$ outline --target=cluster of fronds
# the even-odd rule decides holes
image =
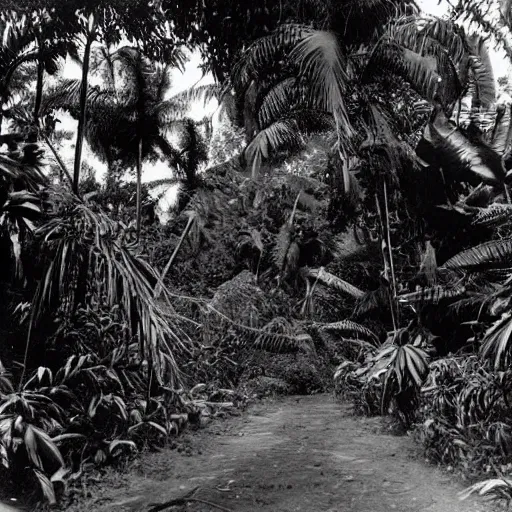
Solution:
[[[139,338],[141,354],[153,363],[158,380],[176,382],[179,378],[180,373],[176,358],[177,354],[187,350],[187,344],[176,322],[170,295],[164,292],[159,303],[154,300],[154,287],[160,278],[153,268],[131,248],[123,243],[123,231],[119,224],[113,221],[104,213],[95,211],[85,204],[71,197],[63,197],[60,211],[51,219],[37,230],[36,234],[40,239],[48,262],[33,301],[31,318],[33,329],[45,314],[50,314],[59,309],[70,315],[79,305],[84,305],[87,297],[92,295],[96,303],[110,307],[120,305],[133,334]]]

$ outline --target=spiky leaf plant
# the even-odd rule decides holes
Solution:
[[[65,315],[73,314],[79,306],[84,306],[89,301],[109,307],[120,305],[125,319],[130,326],[132,334],[138,337],[141,355],[154,365],[155,375],[160,382],[176,382],[180,377],[180,370],[176,358],[179,353],[187,350],[187,339],[181,335],[171,303],[171,295],[164,289],[158,302],[154,298],[154,287],[160,278],[155,270],[131,247],[124,245],[122,241],[123,230],[120,225],[110,219],[105,213],[98,211],[73,197],[62,195],[56,199],[60,209],[36,233],[42,244],[42,252],[45,256],[46,267],[32,303],[31,326],[32,332],[43,316],[60,310]]]

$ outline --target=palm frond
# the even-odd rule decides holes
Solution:
[[[438,65],[435,56],[424,56],[406,48],[403,48],[392,40],[384,40],[376,46],[368,63],[365,74],[367,80],[377,70],[388,70],[398,75],[411,84],[412,87],[422,96],[432,102],[438,93],[439,85],[442,80],[438,72]]]
[[[264,160],[268,158],[272,151],[279,149],[284,145],[293,148],[301,145],[302,141],[298,124],[296,120],[292,118],[279,120],[259,132],[250,143],[245,150],[245,154],[246,160],[251,167],[253,177],[257,176]]]
[[[160,124],[164,126],[167,125],[171,126],[174,122],[182,120],[189,114],[191,106],[190,102],[178,97],[159,102],[154,108],[152,113],[158,118]]]
[[[43,162],[44,151],[36,144],[21,144],[16,146],[16,150],[10,151],[6,153],[0,153],[0,180],[11,185],[14,183],[32,192],[36,192],[43,186],[47,184],[47,179],[43,172]]]
[[[382,64],[389,62],[394,70],[405,79],[410,82],[417,91],[431,101],[437,95],[445,108],[449,111],[461,94],[467,80],[468,56],[468,49],[463,31],[451,21],[438,18],[420,17],[413,16],[400,19],[390,27],[387,35],[381,42],[382,48],[378,48],[374,55],[378,61],[383,58]],[[390,58],[397,50],[390,47],[386,50],[386,45],[399,45],[402,55],[402,61],[390,62]],[[386,57],[386,51],[391,52]]]
[[[353,316],[359,318],[369,313],[378,309],[387,309],[389,306],[389,289],[383,286],[381,286],[375,290],[365,293],[359,298],[355,308]]]
[[[493,268],[508,267],[510,264],[510,259],[512,255],[512,239],[501,239],[487,242],[463,251],[454,256],[442,265],[442,268],[456,270],[462,270],[477,271],[488,268]]]
[[[0,228],[4,228],[10,239],[12,251],[16,267],[16,275],[19,279],[23,274],[23,269],[21,255],[21,244],[23,239],[23,235],[28,232],[33,232],[35,228],[34,221],[40,218],[41,214],[41,200],[36,194],[25,191],[19,191],[17,192],[9,192],[7,199],[3,205],[0,205]]]
[[[73,115],[79,107],[81,83],[81,79],[69,79],[64,80],[44,97],[41,107],[41,113],[46,114],[55,109],[62,109],[70,111]],[[88,107],[94,104],[100,107],[105,105],[114,104],[117,99],[113,90],[108,88],[102,88],[88,85],[87,96]]]
[[[472,485],[459,493],[459,499],[464,500],[474,494],[478,494],[480,496],[489,498],[496,501],[502,500],[509,505],[512,501],[512,480],[505,478],[498,478],[494,479],[487,479]]]
[[[307,277],[318,281],[326,286],[333,288],[349,295],[357,299],[362,298],[365,294],[356,287],[336,276],[328,272],[323,267],[316,269],[308,268],[304,269],[304,273]]]
[[[447,309],[449,313],[453,314],[455,317],[459,317],[463,316],[465,312],[469,311],[473,312],[474,311],[482,310],[485,303],[489,297],[487,293],[472,293],[467,297],[461,298],[452,303],[448,305]]]
[[[264,127],[285,116],[290,109],[292,102],[297,95],[297,80],[293,76],[281,81],[270,89],[265,95],[258,110],[258,119],[260,126]]]
[[[236,87],[246,88],[255,76],[268,68],[269,63],[275,63],[285,56],[289,54],[296,45],[312,32],[312,28],[304,26],[291,24],[286,24],[281,26],[271,34],[257,40],[246,49],[241,58],[235,66],[232,75],[233,82]]]
[[[185,90],[172,96],[169,100],[187,105],[197,102],[202,101],[204,107],[211,101],[215,99],[220,102],[222,94],[222,89],[220,85],[216,84],[204,84],[206,85],[195,86]]]
[[[309,33],[305,33],[303,39],[298,43],[290,54],[290,58],[298,64],[302,76],[308,80],[311,97],[316,104],[334,116],[338,137],[342,140],[348,140],[354,133],[346,108],[345,101],[346,85],[349,79],[348,64],[344,58],[336,34],[325,31],[310,31]]]

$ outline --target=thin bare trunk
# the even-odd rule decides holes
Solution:
[[[142,213],[141,204],[141,199],[142,187],[141,183],[142,173],[142,139],[140,139],[138,143],[137,164],[137,174],[136,197],[136,232],[137,242],[140,238],[141,228],[141,217]]]
[[[394,263],[390,233],[390,222],[388,201],[387,188],[386,180],[384,178],[383,183],[384,200],[385,210],[385,224],[387,239],[387,247],[389,255],[389,262],[391,273],[391,277],[393,296],[393,305],[397,307],[397,286],[394,268]],[[399,322],[400,323],[398,306],[396,309],[396,319],[399,326]]]
[[[178,243],[160,277],[159,281],[156,286],[154,297],[156,299],[159,297],[163,287],[164,280],[176,257],[182,245],[192,226],[195,219],[195,217],[192,213],[189,217],[188,222],[182,234]]]
[[[87,35],[87,39],[84,54],[82,74],[80,96],[80,111],[78,125],[76,146],[75,153],[73,184],[73,192],[78,195],[79,193],[79,183],[82,159],[83,145],[86,124],[87,106],[88,79],[90,60],[91,47],[95,37],[95,21],[93,17],[91,25],[91,29]]]
[[[42,135],[43,139],[49,148],[56,159],[63,174],[67,179],[71,188],[73,189],[73,180],[70,174],[63,161],[57,152],[55,148],[49,139],[48,136],[43,133]]]
[[[391,267],[389,261],[389,256],[388,245],[383,214],[382,211],[377,193],[375,193],[375,202],[379,220],[380,228],[381,248],[381,252],[383,260],[384,270],[384,278],[389,284],[391,281]],[[395,315],[394,298],[391,293],[388,295],[393,327],[396,332],[398,327],[397,320]],[[393,290],[390,291],[394,294]]]
[[[39,120],[39,116],[42,100],[43,89],[44,73],[44,64],[43,55],[44,51],[43,42],[42,38],[39,36],[37,37],[38,47],[37,77],[36,94],[33,117],[34,117],[34,121],[37,126]]]

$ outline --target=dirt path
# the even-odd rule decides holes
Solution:
[[[191,436],[191,447],[195,452],[192,456],[174,451],[168,451],[143,457],[114,489],[109,481],[93,492],[94,498],[81,509],[89,512],[118,511],[146,511],[151,503],[161,503],[183,495],[194,487],[200,487],[194,496],[236,512],[482,512],[489,512],[489,504],[476,501],[458,501],[457,493],[461,488],[449,476],[418,460],[417,449],[410,438],[382,434],[377,420],[350,416],[349,405],[341,405],[327,394],[308,397],[290,397],[253,406],[247,415],[212,426]],[[166,510],[203,512],[219,510],[209,505],[197,502]]]

